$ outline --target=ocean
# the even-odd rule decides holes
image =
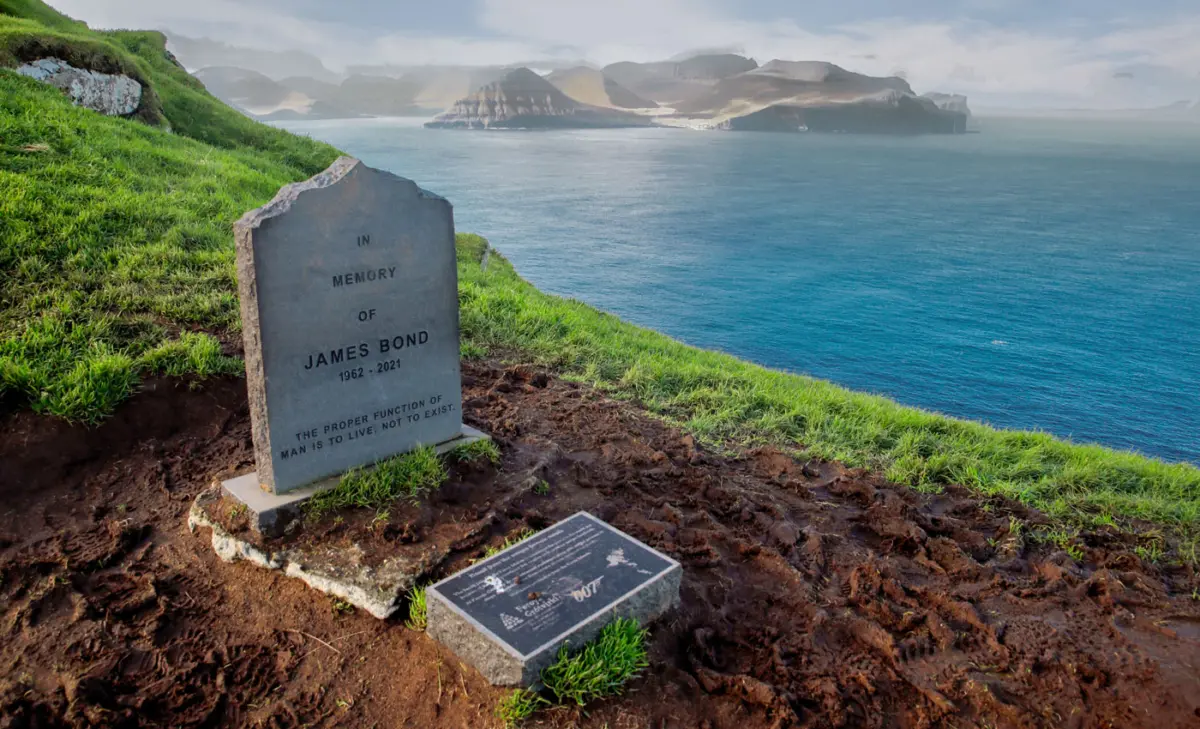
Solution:
[[[723,351],[770,367],[812,375],[911,405],[1004,428],[1045,430],[1065,438],[1200,464],[1200,125],[983,117],[978,135],[909,137],[699,132],[663,129],[531,132],[457,132],[424,130],[420,120],[384,119],[287,123],[287,128],[331,143],[369,164],[398,173],[453,201],[458,230],[481,233],[541,290],[575,298],[693,345]]]

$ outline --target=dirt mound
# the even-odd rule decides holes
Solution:
[[[683,608],[653,630],[652,667],[624,696],[588,709],[550,711],[534,724],[561,727],[737,727],[1195,727],[1200,721],[1200,584],[1194,572],[1144,564],[1112,532],[1087,535],[1080,561],[1052,546],[1029,542],[1018,527],[1039,517],[1010,504],[979,502],[960,490],[926,496],[832,464],[800,461],[770,448],[721,457],[627,404],[527,368],[468,363],[463,371],[466,420],[496,435],[505,456],[501,468],[456,467],[450,484],[420,508],[397,508],[382,522],[372,514],[324,522],[314,529],[372,545],[429,542],[453,545],[449,558],[428,576],[446,575],[522,528],[538,528],[585,508],[684,563]],[[214,476],[250,466],[252,451],[243,382],[218,380],[200,384],[158,381],[98,430],[87,431],[23,413],[0,424],[0,727],[304,726],[491,727],[497,692],[424,635],[345,609],[295,580],[245,565],[220,563],[203,537],[188,534],[184,523],[190,501]]]

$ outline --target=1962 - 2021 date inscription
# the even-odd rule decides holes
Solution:
[[[360,379],[370,374],[379,374],[394,371],[400,368],[401,364],[400,360],[388,360],[377,363],[373,368],[358,367],[343,371],[338,374],[340,381],[345,382]]]

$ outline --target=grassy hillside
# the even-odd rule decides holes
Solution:
[[[0,67],[54,46],[102,57],[148,82],[155,91],[156,107],[138,115],[144,122],[107,118],[74,107],[57,91],[0,68],[0,401],[80,421],[97,421],[112,411],[147,374],[241,373],[241,362],[222,355],[217,337],[239,337],[231,223],[242,213],[267,201],[281,185],[310,176],[336,158],[335,149],[254,123],[217,102],[173,63],[157,33],[94,33],[32,0],[0,0]],[[1200,470],[1091,446],[1073,445],[1042,434],[1003,431],[931,414],[804,377],[771,371],[725,355],[693,349],[578,303],[543,294],[521,279],[503,258],[492,252],[487,268],[480,265],[487,244],[476,236],[461,236],[459,276],[464,353],[496,352],[538,362],[632,399],[711,442],[773,442],[804,449],[814,455],[872,469],[922,490],[958,482],[985,494],[1009,495],[1074,524],[1109,524],[1133,517],[1164,525],[1185,538],[1183,550],[1193,562],[1200,525]]]
[[[1200,470],[1099,447],[1070,444],[1046,434],[1000,430],[899,405],[884,398],[850,391],[825,381],[769,370],[727,355],[688,347],[660,334],[634,326],[578,302],[544,294],[519,277],[508,262],[492,251],[485,270],[480,264],[487,242],[475,236],[460,236],[459,260],[461,323],[466,351],[516,352],[623,396],[637,399],[650,409],[711,442],[772,442],[803,448],[811,455],[879,471],[895,481],[926,490],[959,483],[982,493],[1012,497],[1076,525],[1113,524],[1129,516],[1169,526],[1184,536],[1189,559],[1196,560],[1194,537],[1200,534]]]
[[[247,210],[265,203],[284,184],[305,178],[326,167],[338,154],[331,147],[253,122],[213,98],[168,56],[161,34],[132,32],[95,33],[33,0],[0,0],[0,67],[51,54],[98,69],[129,73],[148,86],[154,102],[138,110],[138,121],[109,118],[73,106],[61,92],[0,68],[0,399],[75,420],[93,421],[108,414],[146,374],[240,372],[240,362],[221,356],[218,341],[205,332],[236,332],[238,325],[231,223]]]

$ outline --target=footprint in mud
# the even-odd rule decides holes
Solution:
[[[943,537],[938,537],[930,540],[926,546],[931,559],[939,565],[951,576],[968,578],[978,575],[981,571],[981,567],[974,559],[961,549],[957,543]]]
[[[82,592],[92,614],[96,616],[107,615],[120,618],[126,618],[158,604],[158,594],[152,578],[132,576],[124,573],[105,573],[91,576],[84,581]]]
[[[899,657],[902,662],[911,662],[932,656],[938,652],[938,650],[930,636],[926,634],[908,638],[899,644],[898,649]]]
[[[109,521],[85,532],[70,536],[63,546],[63,552],[72,570],[86,573],[96,571],[112,565],[128,554],[131,550],[149,536],[150,525],[132,525],[127,522]]]
[[[879,550],[885,553],[893,551],[912,556],[924,545],[928,538],[926,532],[905,516],[902,504],[897,502],[886,504],[876,503],[857,519],[863,526],[878,536],[880,540]]]
[[[77,597],[66,582],[57,577],[51,577],[31,590],[26,601],[17,604],[13,625],[20,625],[26,628],[34,627],[43,623],[59,620],[74,621],[71,617],[74,613]]]
[[[1171,616],[1156,622],[1157,626],[1175,637],[1196,643],[1200,643],[1200,616]]]

